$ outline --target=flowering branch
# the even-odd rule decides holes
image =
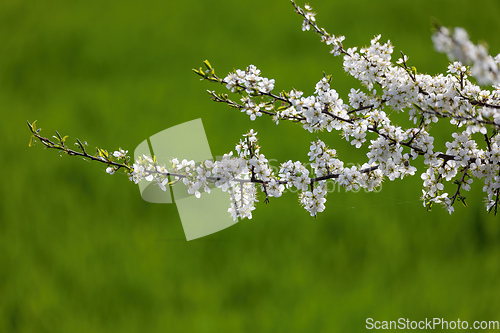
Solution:
[[[271,168],[265,155],[260,152],[256,132],[250,130],[236,146],[234,151],[224,155],[220,161],[204,161],[198,164],[193,161],[174,159],[161,166],[154,157],[142,156],[131,166],[125,152],[121,150],[113,153],[117,160],[100,150],[96,156],[87,153],[83,144],[77,139],[78,151],[68,149],[58,133],[54,142],[40,136],[34,126],[29,124],[34,137],[47,147],[107,164],[109,174],[124,167],[131,180],[137,183],[142,180],[154,182],[162,189],[182,181],[190,194],[200,197],[202,192],[210,192],[214,186],[230,193],[231,203],[228,210],[234,218],[243,217],[251,218],[259,189],[265,196],[265,203],[272,197],[280,197],[286,189],[294,188],[300,191],[299,198],[301,205],[313,216],[325,209],[326,195],[326,181],[332,181],[349,191],[364,188],[368,191],[375,191],[385,179],[393,180],[414,175],[417,170],[411,163],[418,158],[424,159],[425,171],[420,175],[423,182],[422,199],[424,206],[430,209],[433,204],[441,204],[452,214],[456,200],[466,203],[460,190],[468,191],[474,178],[483,181],[487,210],[497,212],[500,194],[500,86],[499,56],[491,57],[483,45],[475,46],[462,28],[456,28],[453,33],[438,25],[432,37],[436,50],[447,54],[451,61],[446,73],[433,76],[420,73],[408,63],[409,58],[403,53],[393,64],[392,55],[394,48],[390,41],[382,43],[380,35],[373,37],[369,46],[345,48],[343,44],[345,37],[331,34],[316,24],[316,15],[308,4],[302,8],[292,1],[295,10],[303,19],[302,30],[316,32],[325,44],[329,45],[334,56],[343,56],[343,69],[361,83],[361,89],[351,89],[345,102],[331,86],[332,76],[325,75],[317,82],[314,94],[308,96],[296,89],[274,93],[275,80],[264,77],[256,66],[250,65],[244,70],[238,69],[222,78],[216,75],[215,70],[208,61],[204,61],[205,68],[193,69],[201,79],[224,86],[232,95],[208,90],[211,99],[247,114],[252,121],[263,115],[269,116],[277,125],[282,121],[290,121],[310,132],[339,131],[344,139],[357,149],[366,148],[367,162],[359,166],[345,167],[344,162],[337,158],[336,151],[319,139],[311,143],[309,153],[309,166],[299,161],[287,161],[281,164],[277,174]],[[431,133],[433,124],[445,119],[457,128],[441,151],[434,146],[434,139]],[[415,127],[404,128],[392,122],[387,111],[406,114]],[[446,181],[458,186],[451,197],[445,190]],[[491,84],[491,90],[481,88],[473,80],[481,84]]]

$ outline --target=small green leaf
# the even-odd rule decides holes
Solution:
[[[423,111],[422,107],[418,104],[414,103],[413,102],[413,107],[418,110],[421,111]]]
[[[33,134],[30,138],[29,143],[29,147],[30,147],[34,146],[35,142],[36,142],[35,137]]]
[[[37,120],[35,120],[31,125],[32,132],[37,132],[36,124]]]
[[[33,130],[33,126],[27,119],[27,124],[30,130],[30,131],[35,132]]]
[[[104,158],[108,159],[109,155],[107,151],[99,148],[97,148],[98,152],[98,156],[104,157]]]
[[[84,151],[84,147],[80,140],[78,138],[76,139],[77,143],[75,143],[79,146],[82,151]]]
[[[211,70],[213,69],[209,61],[207,60],[203,61],[203,62],[208,69]]]

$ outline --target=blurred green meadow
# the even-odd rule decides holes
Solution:
[[[360,86],[343,72],[340,59],[333,58],[315,34],[301,32],[301,20],[287,0],[217,1],[46,1],[1,0],[0,5],[0,95],[3,173],[0,206],[0,332],[364,332],[367,317],[382,320],[441,318],[448,320],[500,320],[500,230],[498,218],[485,212],[480,182],[476,182],[467,197],[468,207],[458,206],[451,217],[440,206],[427,213],[420,200],[421,178],[384,183],[381,193],[346,193],[342,190],[329,194],[326,211],[314,219],[298,205],[296,194],[288,193],[266,205],[261,200],[252,218],[215,234],[187,243],[175,205],[150,204],[141,199],[138,188],[123,175],[106,175],[105,167],[43,149],[40,144],[28,149],[29,132],[24,122],[37,120],[44,136],[51,136],[55,130],[111,151],[121,147],[132,152],[139,143],[161,130],[201,117],[214,156],[232,150],[242,134],[252,128],[258,131],[263,154],[278,161],[306,159],[309,143],[317,137],[288,122],[276,126],[265,116],[251,123],[246,115],[210,101],[205,89],[224,89],[201,81],[190,69],[209,59],[219,76],[254,63],[266,77],[276,78],[276,90],[299,89],[311,94],[324,72],[333,75],[332,85],[346,99],[350,88]],[[466,27],[474,41],[489,41],[491,54],[500,53],[500,2],[493,0],[355,1],[316,1],[311,1],[319,23],[332,33],[346,35],[345,46],[364,46],[378,33],[395,44],[395,57],[402,49],[419,71],[435,74],[446,70],[447,57],[434,52],[430,37],[431,17],[445,25]],[[320,134],[345,162],[364,163],[364,152],[355,150],[337,134]],[[435,138],[440,143],[450,139],[445,131]]]

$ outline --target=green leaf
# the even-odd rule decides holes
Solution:
[[[203,61],[203,62],[207,68],[207,69],[211,70],[213,69],[209,61],[207,60]]]
[[[80,140],[77,138],[76,141],[77,141],[77,145],[79,146],[83,153],[84,150],[84,147]]]
[[[423,111],[422,107],[418,104],[414,103],[413,102],[413,107],[418,110],[421,111]]]
[[[33,126],[27,119],[27,124],[29,128],[33,133],[34,131],[33,130]]]
[[[104,158],[108,159],[109,155],[107,151],[99,148],[97,148],[98,152],[98,156],[104,157]]]

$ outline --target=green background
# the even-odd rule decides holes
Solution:
[[[50,137],[55,130],[111,151],[121,147],[131,151],[144,139],[166,128],[201,117],[214,156],[232,150],[242,134],[252,128],[258,131],[263,154],[278,161],[306,159],[309,143],[317,137],[292,124],[275,125],[266,117],[250,122],[247,116],[209,100],[206,89],[220,88],[201,81],[190,70],[208,58],[221,76],[234,69],[256,64],[265,76],[276,79],[276,90],[296,88],[311,94],[323,71],[334,76],[332,84],[345,99],[350,88],[360,86],[343,72],[340,59],[333,58],[315,34],[301,32],[301,20],[288,1],[128,1],[43,1],[1,0],[0,5],[0,84],[2,177],[0,208],[0,332],[364,332],[367,316],[379,320],[442,318],[449,320],[500,320],[500,229],[497,218],[485,213],[481,183],[476,181],[468,197],[468,208],[458,205],[451,217],[440,206],[427,213],[420,200],[421,178],[385,182],[381,193],[330,193],[326,211],[315,220],[298,205],[296,194],[288,193],[267,205],[260,201],[253,218],[202,239],[186,242],[175,205],[150,204],[142,200],[137,187],[121,174],[110,176],[104,172],[105,167],[43,149],[40,144],[28,149],[29,132],[24,122],[37,120],[43,134]],[[447,58],[432,50],[430,23],[433,16],[446,26],[465,26],[473,40],[489,40],[492,55],[500,52],[499,1],[315,1],[311,2],[320,24],[333,33],[347,36],[344,46],[364,46],[377,33],[394,42],[396,55],[402,49],[419,71],[433,74],[446,70]],[[346,163],[365,162],[364,151],[356,151],[335,133],[321,135]],[[449,140],[449,133],[436,131],[437,142]]]

